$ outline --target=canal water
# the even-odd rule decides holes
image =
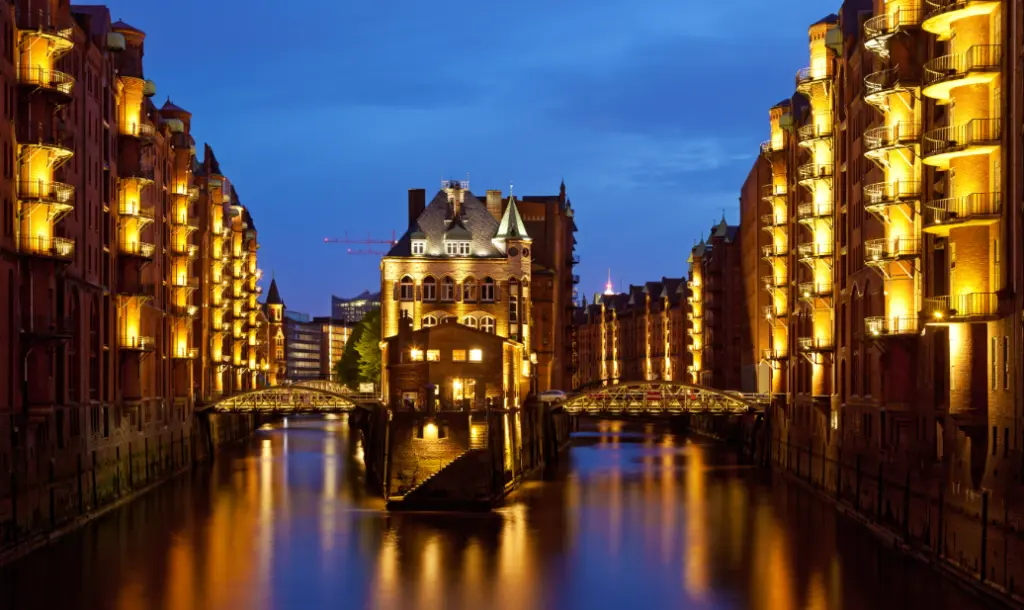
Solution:
[[[362,447],[343,416],[334,419],[294,418],[263,430],[219,456],[215,464],[178,478],[0,572],[0,609],[260,609],[351,608],[584,609],[652,607],[781,610],[881,610],[915,608],[970,610],[984,606],[932,572],[890,550],[807,492],[741,463],[729,451],[707,439],[676,434],[654,425],[597,422],[585,425],[555,479],[527,484],[506,507],[491,514],[388,514],[364,489]]]

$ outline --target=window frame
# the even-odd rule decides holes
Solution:
[[[414,300],[415,294],[415,284],[410,276],[405,276],[399,280],[399,301],[410,302]],[[405,292],[408,288],[408,294]]]
[[[426,251],[426,240],[417,239],[412,241],[411,245],[412,255],[417,256],[421,256],[425,255]]]
[[[422,301],[427,302],[433,302],[437,300],[437,280],[431,276],[427,276],[422,282],[421,289]]]

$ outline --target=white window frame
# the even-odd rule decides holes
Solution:
[[[474,328],[474,329],[478,327],[478,323],[477,319],[473,316],[465,316],[462,321],[463,324],[470,328]]]
[[[442,277],[441,283],[440,300],[443,302],[452,302],[455,300],[456,288],[454,279],[449,276]]]
[[[433,314],[428,314],[422,318],[421,326],[424,328],[428,328],[433,327],[438,325],[439,321],[437,317]]]
[[[495,302],[495,288],[496,282],[491,278],[484,278],[479,287],[480,289],[480,300],[483,302]]]
[[[414,301],[415,285],[411,278],[406,277],[399,281],[399,301]]]
[[[412,254],[416,256],[420,256],[425,255],[426,245],[426,240],[412,240]]]
[[[480,329],[490,334],[496,334],[496,319],[491,316],[483,316],[480,321]]]
[[[430,277],[432,278],[425,278],[422,284],[422,301],[436,301],[437,295],[437,279]],[[432,280],[434,281],[427,281]]]

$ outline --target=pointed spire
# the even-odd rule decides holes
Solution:
[[[273,270],[272,272],[272,280],[268,291],[268,295],[266,301],[266,305],[285,305],[279,293],[275,278],[273,278]]]
[[[495,235],[495,239],[530,239],[514,198],[511,194],[510,194],[509,199],[497,231]]]
[[[605,287],[604,295],[610,296],[615,294],[613,286],[610,268],[608,270],[608,278]]]

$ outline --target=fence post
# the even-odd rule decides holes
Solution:
[[[982,582],[986,579],[987,564],[988,532],[989,512],[989,493],[986,489],[982,494],[982,526],[980,570],[979,577]]]

